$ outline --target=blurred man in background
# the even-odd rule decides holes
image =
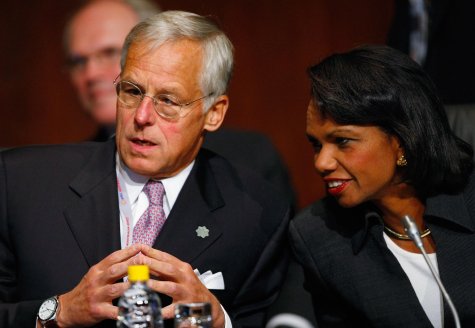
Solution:
[[[116,116],[116,90],[112,82],[120,72],[119,64],[122,46],[125,38],[129,31],[140,21],[159,12],[159,8],[152,2],[140,0],[102,0],[89,2],[78,10],[67,25],[64,36],[64,42],[71,82],[84,109],[99,126],[97,133],[94,137],[93,141],[105,141],[114,133]]]

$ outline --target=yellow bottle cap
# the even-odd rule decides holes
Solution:
[[[145,281],[149,279],[149,269],[147,265],[132,265],[128,267],[128,280],[132,282],[139,281]]]

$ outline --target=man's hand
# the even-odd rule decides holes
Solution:
[[[206,302],[211,303],[214,328],[222,328],[225,324],[225,316],[219,301],[201,282],[189,264],[181,261],[175,257],[167,253],[159,251],[145,245],[142,249],[142,255],[139,256],[141,262],[149,266],[151,275],[159,278],[161,280],[156,280],[150,279],[149,286],[156,291],[171,297],[174,302],[161,310],[164,318],[173,318],[175,305],[179,303]]]
[[[60,327],[75,327],[90,326],[106,319],[116,319],[118,314],[118,308],[112,305],[112,300],[120,297],[129,286],[129,283],[116,281],[127,275],[127,270],[129,265],[138,264],[139,259],[136,255],[142,250],[142,245],[134,245],[125,249],[114,252],[92,267],[73,290],[60,296],[60,309],[57,320]]]

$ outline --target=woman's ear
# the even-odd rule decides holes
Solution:
[[[216,131],[222,124],[229,105],[229,99],[227,95],[221,95],[216,99],[214,103],[205,114],[205,120],[204,129],[211,132]]]
[[[395,147],[397,147],[396,156],[396,165],[399,167],[403,167],[407,165],[407,160],[405,156],[405,151],[399,140],[400,139],[394,138]]]

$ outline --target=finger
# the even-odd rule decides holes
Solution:
[[[110,302],[115,299],[118,298],[123,295],[126,290],[130,287],[130,283],[128,282],[119,282],[114,284],[106,285],[100,288],[98,292],[99,296],[98,296],[100,301],[106,302]]]
[[[172,263],[182,262],[182,261],[168,253],[161,251],[158,250],[146,245],[142,248],[142,253],[147,256],[159,261],[170,263],[174,264]]]
[[[173,299],[184,299],[186,294],[186,292],[182,286],[174,282],[170,281],[164,281],[160,280],[150,279],[147,284],[151,289],[155,291],[169,296]]]
[[[101,309],[101,318],[109,319],[113,320],[117,320],[118,314],[118,307],[111,304],[105,304]]]
[[[165,319],[169,319],[174,318],[175,304],[173,303],[163,308],[162,309],[162,317]]]
[[[102,285],[112,283],[124,277],[127,273],[127,269],[130,264],[135,262],[134,257],[139,253],[141,249],[139,245],[134,245],[125,249],[113,252],[91,268],[87,274],[88,279],[94,284]]]
[[[164,279],[170,280],[178,282],[184,282],[188,281],[192,281],[196,279],[196,275],[192,267],[188,263],[184,262],[173,256],[167,253],[156,250],[151,249],[143,252],[143,263],[149,266],[151,275],[153,275],[159,278]]]
[[[142,249],[142,245],[138,244],[136,244],[123,249],[119,250],[112,253],[99,262],[102,266],[109,267],[114,264],[118,263],[123,262],[133,257],[139,253],[140,253]]]
[[[110,268],[108,268],[106,273],[109,277],[108,281],[113,282],[125,277],[128,273],[128,267],[132,265],[140,265],[145,264],[144,255],[140,253],[139,253],[134,256],[125,260],[124,262],[117,263],[112,265]]]
[[[172,298],[174,303],[201,302],[212,302],[214,297],[214,296],[199,280],[193,283],[185,284],[170,281],[154,280],[152,279],[148,281],[148,286],[153,290],[160,293],[165,294]]]
[[[178,268],[169,263],[158,261],[154,259],[149,259],[145,261],[149,267],[150,272],[151,276],[153,276],[163,280],[181,281],[183,280],[182,273]]]

